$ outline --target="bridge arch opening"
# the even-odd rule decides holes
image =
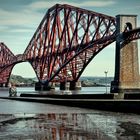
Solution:
[[[133,23],[127,22],[125,25],[125,29],[123,30],[128,31],[133,29],[132,24]]]
[[[115,65],[115,43],[113,43],[111,44],[98,53],[92,60],[85,69],[82,75],[80,76],[83,77],[103,77],[104,79],[105,75],[105,71],[109,72],[108,73],[108,77],[114,77]]]
[[[18,86],[32,86],[36,83],[34,82],[37,81],[37,77],[34,70],[29,62],[21,62],[23,63],[19,63],[14,66],[11,73],[10,77],[9,82],[11,82],[17,85]]]

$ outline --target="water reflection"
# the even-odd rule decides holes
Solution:
[[[140,131],[139,116],[132,116],[136,119],[132,121],[132,117],[130,114],[130,117],[124,115],[124,118],[119,115],[116,117],[108,114],[104,115],[100,114],[86,114],[68,113],[58,114],[52,113],[48,113],[50,114],[23,114],[7,115],[2,114],[0,118],[1,121],[0,126],[0,139],[8,139],[12,140],[19,139],[45,140],[119,140],[125,140],[129,139],[130,140],[135,140],[133,139],[139,140],[140,138]],[[4,116],[8,118],[8,117],[13,119],[6,119],[9,121],[3,123],[2,118],[4,118]]]
[[[38,124],[34,126],[37,127],[41,129],[47,129],[48,132],[50,132],[49,138],[48,136],[47,139],[58,140],[60,139],[65,140],[80,140],[84,139],[85,140],[96,139],[96,140],[105,138],[106,137],[104,133],[99,130],[99,128],[97,128],[95,124],[94,125],[90,118],[87,114],[49,114],[45,115],[41,114],[42,115],[38,115],[40,119],[35,122]],[[38,125],[39,123],[39,127]]]
[[[18,114],[12,115],[1,114],[0,117],[0,139],[4,139],[17,140],[21,139],[44,140],[119,140],[128,140],[126,139],[133,140],[139,140],[140,138],[140,120],[138,115],[131,115],[119,114],[115,116],[111,114],[92,114],[70,113],[56,114],[54,113],[50,113],[46,114]]]
[[[56,114],[52,113],[54,114],[38,114],[33,116],[33,115],[27,117],[23,115],[22,117],[18,115],[13,119],[7,123],[1,124],[0,131],[0,139],[8,139],[6,138],[15,139],[19,138],[22,139],[26,139],[45,140],[104,140],[108,140],[112,138],[108,136],[94,123],[90,114],[65,114],[67,113],[61,114]],[[103,124],[106,125],[106,123]]]

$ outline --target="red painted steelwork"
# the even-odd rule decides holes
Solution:
[[[26,59],[30,62],[34,69],[40,81],[55,81],[61,82],[66,81],[77,81],[80,76],[87,65],[98,52],[111,43],[115,40],[115,30],[116,30],[115,26],[116,22],[114,17],[112,17],[91,11],[86,10],[68,5],[58,5],[58,4],[50,8],[41,22],[29,44],[27,48],[24,53]]]
[[[3,83],[7,84],[11,73],[11,71],[14,65],[14,62],[16,62],[16,58],[15,56],[8,48],[4,43],[0,43],[0,84],[2,83],[3,85]]]
[[[17,63],[25,61],[29,61],[34,69],[37,76],[40,81],[45,83],[54,82],[77,81],[83,72],[86,67],[95,56],[103,49],[114,41],[116,40],[116,19],[113,17],[91,11],[72,6],[68,5],[63,5],[57,4],[49,9],[38,27],[27,47],[23,55],[19,55],[15,56],[3,43],[0,43],[0,84],[8,81],[13,66]],[[132,29],[134,30],[127,31],[122,35],[125,39],[124,44],[135,39],[140,38],[140,29]]]
[[[122,42],[122,46],[124,46],[130,42],[132,41],[140,38],[140,28],[136,28],[136,29],[131,30],[123,33],[123,37],[124,41]]]

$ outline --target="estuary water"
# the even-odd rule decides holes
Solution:
[[[106,87],[82,87],[82,89],[80,90],[72,91],[73,93],[78,94],[105,94],[106,92]],[[23,87],[19,87],[18,89],[17,87],[17,90],[19,94],[22,93],[28,93],[26,92],[30,93],[28,92],[33,93],[40,93],[36,91],[35,92],[34,87],[25,87],[27,88]],[[58,87],[56,87],[54,92],[56,93],[54,94],[59,94],[61,92]],[[110,87],[107,87],[107,93],[111,92],[110,91]],[[45,90],[44,94],[46,92],[47,93]]]
[[[110,87],[107,87],[107,91],[106,92],[106,87],[82,87],[82,89],[80,90],[70,91],[74,94],[109,94],[110,92]],[[19,97],[21,93],[27,93],[38,94],[42,93],[46,94],[50,92],[46,91],[39,92],[41,91],[35,91],[34,87],[17,87],[17,94]],[[0,96],[10,96],[8,95],[9,93],[8,88],[3,88],[1,89],[0,90]],[[56,87],[54,91],[51,91],[55,93],[53,94],[60,94],[64,91],[60,91],[58,87]]]
[[[85,109],[76,107],[69,107],[47,104],[36,103],[8,100],[0,99],[0,140],[6,140],[4,139],[11,140],[140,140],[140,116],[136,114],[126,113],[112,112],[89,109]],[[87,94],[91,94],[98,93],[104,94],[106,91],[105,87],[89,87],[87,88],[83,88],[79,93]],[[36,94],[33,88],[17,88],[18,94],[23,93],[32,93]],[[9,91],[5,90],[0,90],[0,96],[7,96]],[[56,89],[57,94],[59,91],[59,89]],[[109,88],[108,91],[109,93]]]

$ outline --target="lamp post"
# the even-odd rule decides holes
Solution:
[[[106,86],[105,84],[106,90],[106,95],[107,93],[107,77],[108,71],[104,71],[105,75],[105,82]]]

